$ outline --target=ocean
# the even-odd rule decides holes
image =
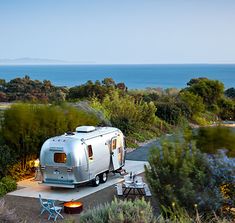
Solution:
[[[50,80],[55,86],[66,86],[70,87],[80,85],[85,83],[89,80],[95,81],[96,80],[102,80],[107,77],[110,77],[114,79],[116,83],[124,82],[129,89],[143,89],[148,87],[159,88],[183,88],[187,86],[187,84],[192,78],[205,77],[223,82],[226,88],[235,87],[235,64],[189,64],[169,65],[162,65],[0,65],[0,79],[4,79],[7,81],[17,77],[23,77],[27,75],[34,80]]]

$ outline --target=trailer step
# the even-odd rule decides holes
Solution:
[[[128,173],[125,169],[121,168],[119,169],[111,172],[115,173],[114,174],[114,176],[116,172],[117,173],[121,175],[122,176],[129,174]]]

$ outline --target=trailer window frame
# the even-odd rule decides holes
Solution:
[[[88,157],[91,162],[93,159],[93,152],[92,145],[88,145],[87,148]]]
[[[55,163],[59,163],[63,164],[66,163],[67,159],[67,157],[66,153],[65,153],[58,152],[54,153],[54,161]]]
[[[112,151],[116,149],[117,147],[117,138],[113,138],[111,144]]]

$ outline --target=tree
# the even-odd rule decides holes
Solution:
[[[114,80],[111,78],[104,78],[104,80],[102,82],[103,85],[108,88],[115,88],[116,85]]]
[[[196,95],[200,96],[207,107],[208,108],[210,108],[217,104],[219,99],[220,99],[223,97],[224,87],[223,83],[217,80],[210,80],[206,78],[196,78],[198,79],[193,79],[188,82],[187,85],[189,85],[189,87],[185,89],[184,90],[184,91],[188,91],[195,94]]]
[[[222,98],[218,103],[220,108],[219,117],[223,120],[235,120],[235,102],[230,99],[226,98]]]
[[[180,101],[184,102],[187,105],[189,113],[188,116],[190,118],[192,118],[193,115],[197,115],[204,112],[205,110],[205,105],[204,105],[202,97],[192,92],[188,91],[182,91],[181,93],[180,91],[179,97],[178,95]]]
[[[179,123],[181,116],[182,115],[181,110],[175,103],[167,102],[161,102],[156,104],[157,109],[156,114],[158,117],[162,119],[168,123],[173,125],[177,125]]]
[[[41,82],[37,80],[31,80],[29,76],[24,76],[26,77],[12,79],[11,81],[4,83],[4,88],[2,88],[5,95],[2,100],[13,101],[20,101],[41,102],[45,103],[50,102],[55,102],[64,101],[65,99],[65,95],[64,95],[67,91],[65,88],[61,87],[57,87],[53,86],[51,82],[47,80],[45,80]]]
[[[226,90],[225,93],[226,96],[232,99],[235,99],[235,88],[230,88]]]
[[[75,100],[87,98],[89,99],[93,97],[96,97],[101,100],[106,96],[104,95],[111,94],[115,89],[115,85],[116,87],[114,80],[111,78],[106,78],[102,81],[102,85],[99,80],[94,83],[90,80],[85,83],[85,84],[78,86],[77,86],[70,88],[67,97],[67,99],[71,100]]]
[[[116,84],[117,89],[121,90],[122,91],[127,92],[127,88],[125,84],[126,83],[121,82]]]

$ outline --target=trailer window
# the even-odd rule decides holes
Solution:
[[[117,143],[117,139],[113,139],[112,142],[112,150],[116,149]]]
[[[93,155],[92,146],[90,145],[88,145],[87,149],[88,147],[88,154],[89,160],[93,160]]]
[[[54,162],[57,163],[66,163],[67,158],[65,153],[54,153]]]

